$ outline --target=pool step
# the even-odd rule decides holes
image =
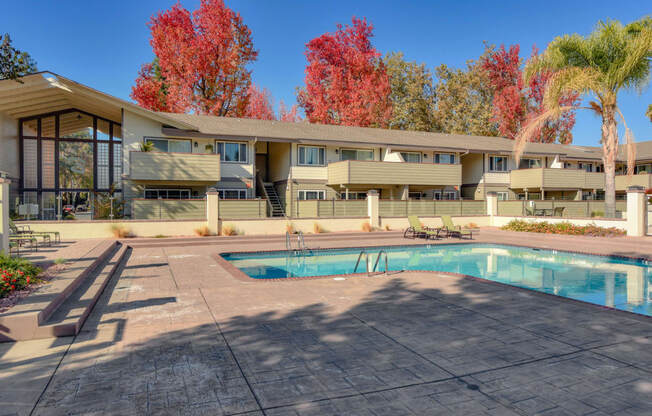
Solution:
[[[99,265],[85,281],[74,291],[48,320],[44,325],[39,326],[37,334],[39,338],[44,337],[53,337],[70,336],[78,334],[87,318],[98,300],[107,284],[118,268],[128,249],[127,245],[119,245],[103,263]]]

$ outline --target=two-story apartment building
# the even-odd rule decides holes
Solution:
[[[512,156],[513,141],[504,138],[486,137],[216,117],[212,116],[153,112],[51,73],[45,72],[24,77],[21,83],[10,80],[0,81],[0,172],[12,179],[12,207],[16,214],[48,219],[63,218],[72,211],[77,217],[96,217],[108,199],[124,201],[122,208],[126,216],[134,215],[133,202],[142,199],[202,199],[208,188],[216,188],[223,199],[268,198],[271,214],[294,216],[298,201],[316,199],[364,199],[369,190],[377,190],[383,199],[484,199],[487,191],[498,191],[500,199],[601,199],[604,187],[600,147],[530,143],[517,167]],[[651,187],[652,141],[638,144],[639,162],[635,178],[617,177],[617,187],[622,192],[629,183]]]

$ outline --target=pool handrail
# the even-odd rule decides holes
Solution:
[[[387,252],[383,249],[381,249],[378,253],[378,255],[373,268],[372,271],[375,272],[382,254],[386,255],[385,256],[385,272],[383,273],[387,274],[388,270],[388,257]]]
[[[363,249],[362,249],[359,254],[353,273],[356,273],[361,259],[364,253],[366,260],[365,265],[366,263],[366,271],[368,276],[369,274],[369,261],[368,263],[369,258],[368,253]]]

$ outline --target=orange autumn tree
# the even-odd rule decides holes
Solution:
[[[392,115],[392,107],[390,99],[390,81],[380,54],[371,43],[373,26],[364,19],[358,19],[354,17],[350,26],[337,25],[337,32],[324,34],[307,43],[305,52],[308,63],[306,68],[305,85],[299,92],[298,101],[310,122],[367,127],[387,127]]]
[[[240,16],[225,5],[223,0],[201,0],[200,7],[192,13],[177,3],[171,8],[152,17],[148,25],[152,36],[150,43],[156,57],[153,63],[143,65],[130,95],[143,107],[157,111],[192,112],[222,116],[244,116],[248,102],[248,93],[251,82],[251,71],[246,67],[256,60],[258,52],[254,49],[250,30],[243,22]]]

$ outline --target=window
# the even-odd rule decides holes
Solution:
[[[455,200],[457,199],[457,195],[456,191],[447,191],[435,190],[433,194],[433,199],[436,200]]]
[[[145,189],[144,194],[144,198],[149,199],[190,199],[190,189]]]
[[[247,199],[247,190],[245,189],[219,189],[218,191],[218,195],[220,199]]]
[[[299,190],[298,193],[298,199],[301,200],[325,200],[325,191],[323,190]]]
[[[566,169],[571,169],[573,167],[572,163],[568,162],[564,162],[563,167]]]
[[[400,153],[404,161],[410,163],[421,163],[421,153],[419,152],[402,152]]]
[[[500,191],[501,192],[497,192],[497,199],[500,201],[508,200],[508,192]]]
[[[155,151],[161,152],[180,153],[191,153],[191,141],[189,140],[168,139],[150,138],[145,138],[146,143],[152,143]]]
[[[591,163],[578,163],[578,169],[583,170],[584,170],[587,172],[593,172],[593,164]]]
[[[220,160],[226,162],[243,163],[247,163],[247,143],[231,142],[217,142],[216,145],[217,153],[220,154]]]
[[[590,191],[582,191],[582,200],[593,200],[594,198],[594,196],[592,192]]]
[[[504,172],[508,170],[507,167],[507,157],[505,156],[490,156],[489,159],[489,170],[491,171],[500,172]]]
[[[342,199],[355,200],[365,200],[367,197],[367,192],[348,192],[348,198],[346,193],[341,193]]]
[[[455,164],[455,154],[435,154],[434,157],[434,163],[441,164]]]
[[[298,165],[316,166],[325,165],[325,150],[323,147],[307,146],[298,146]]]
[[[374,160],[374,154],[373,150],[348,149],[340,149],[340,156],[341,160]]]
[[[421,192],[408,192],[408,199],[419,200],[421,200],[423,195]]]
[[[519,164],[519,169],[541,168],[541,160],[539,159],[521,159],[520,163]]]
[[[635,168],[635,174],[652,173],[652,165],[648,164],[643,164],[641,165],[636,165]]]

